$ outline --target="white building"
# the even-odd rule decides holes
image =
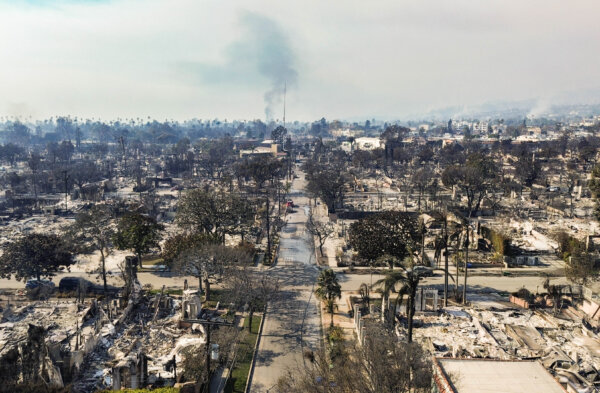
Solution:
[[[330,132],[332,136],[337,137],[359,137],[363,135],[364,134],[364,130],[355,130],[347,128],[345,129],[339,129],[331,130]]]
[[[473,124],[473,133],[476,134],[485,134],[489,131],[488,130],[489,123],[484,121],[482,122],[477,122]]]
[[[363,150],[373,150],[386,147],[384,141],[379,138],[375,137],[361,137],[355,139],[354,144],[354,149]]]

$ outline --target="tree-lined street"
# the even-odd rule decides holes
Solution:
[[[302,365],[304,348],[316,349],[320,335],[320,319],[317,306],[317,301],[312,293],[318,272],[314,259],[312,240],[305,228],[309,210],[308,201],[303,192],[305,182],[303,174],[299,173],[299,178],[293,181],[291,195],[296,205],[294,212],[288,215],[286,225],[282,230],[278,262],[269,269],[271,277],[280,281],[280,290],[277,296],[270,302],[259,344],[250,390],[254,393],[266,393],[286,371]]]

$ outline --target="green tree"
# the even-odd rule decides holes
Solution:
[[[285,136],[287,135],[287,130],[286,128],[282,126],[277,126],[271,133],[271,139],[278,143],[282,144]]]
[[[593,196],[596,197],[600,196],[600,165],[596,165],[592,170],[592,178],[589,182],[589,184],[588,184]]]
[[[410,250],[415,250],[420,240],[421,235],[417,229],[417,223],[409,214],[396,211],[388,211],[373,215],[355,222],[350,226],[349,235],[349,245],[355,250],[362,259],[373,262],[386,255],[392,257],[385,260],[390,264],[390,268],[393,268],[394,261],[401,261],[410,254]]]
[[[220,192],[209,190],[195,189],[187,192],[179,201],[176,221],[182,227],[197,232],[217,235],[221,239],[221,243],[225,241],[225,235],[242,234],[246,233],[253,223],[254,219],[254,208],[247,199],[235,193]]]
[[[114,244],[118,250],[131,250],[137,256],[139,266],[142,267],[142,255],[159,246],[164,226],[156,222],[153,218],[134,212],[128,212],[118,221],[117,230],[113,237]]]
[[[4,246],[2,255],[0,258],[0,278],[11,278],[12,274],[19,281],[28,279],[33,277],[39,280],[43,277],[52,277],[57,272],[74,264],[73,256],[65,242],[59,237],[55,235],[35,234],[34,232]]]
[[[161,252],[161,256],[165,265],[173,267],[178,259],[180,257],[186,252],[190,250],[201,246],[205,244],[218,244],[221,240],[216,235],[204,233],[194,233],[190,234],[177,234],[167,239],[162,246]]]
[[[341,287],[335,273],[332,269],[328,269],[321,271],[317,281],[317,286],[315,290],[315,295],[324,302],[328,311],[331,315],[331,319],[330,326],[333,327],[333,318],[334,314],[335,300],[341,298]]]

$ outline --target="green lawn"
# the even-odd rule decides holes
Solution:
[[[261,317],[254,315],[252,322],[252,328],[251,333],[247,334],[239,344],[237,359],[235,366],[225,388],[225,393],[244,393],[253,355],[254,348],[257,340]],[[244,328],[248,327],[249,320],[247,317],[244,322]]]
[[[228,294],[226,290],[219,288],[211,288],[210,291],[210,299],[209,301],[205,301],[204,305],[207,307],[211,307],[214,308],[218,302],[220,302],[220,306],[221,308],[225,306],[225,301],[227,300],[227,296]]]

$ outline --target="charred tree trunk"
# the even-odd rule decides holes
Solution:
[[[206,277],[204,278],[205,296],[205,301],[209,301],[210,299],[210,283],[208,277]]]
[[[411,284],[409,296],[409,307],[407,311],[408,323],[408,342],[410,343],[412,342],[413,328],[413,321],[415,310],[415,300],[418,283],[414,285]]]
[[[463,287],[462,302],[464,304],[466,304],[467,280],[468,274],[468,264],[469,258],[468,260],[469,244],[469,227],[467,223],[466,235],[465,250],[464,281]]]
[[[103,247],[100,248],[101,260],[101,268],[102,272],[103,286],[104,294],[106,297],[107,291],[107,283],[106,270],[105,257]]]

